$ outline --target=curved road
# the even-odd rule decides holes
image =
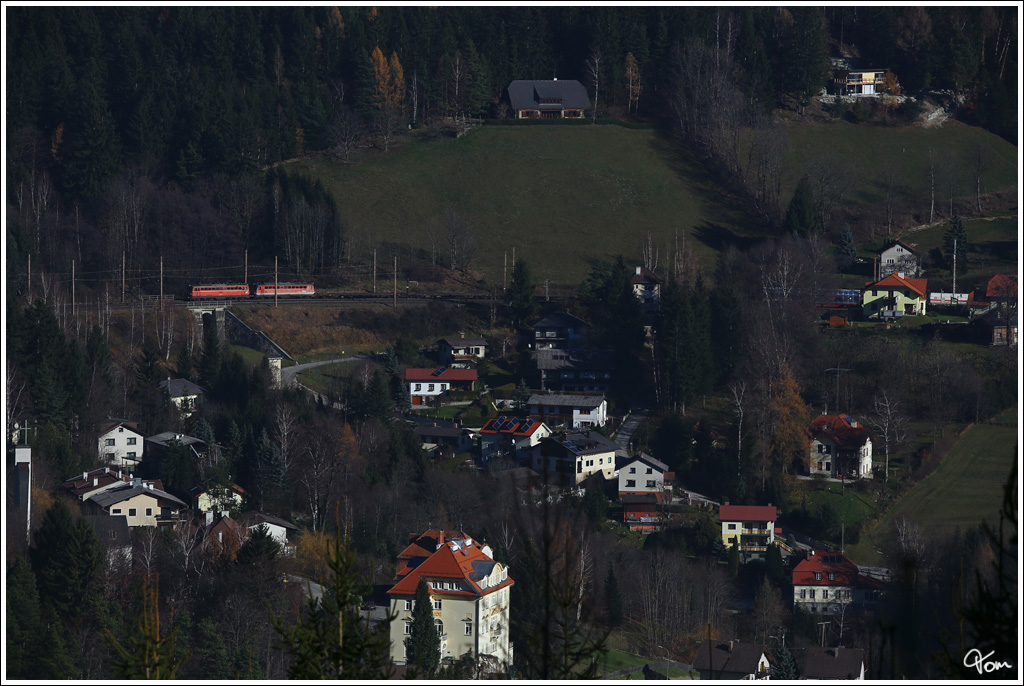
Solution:
[[[281,371],[281,379],[282,387],[287,387],[294,386],[298,374],[307,369],[324,365],[370,359],[373,359],[374,355],[361,355],[320,361],[294,365],[289,367],[283,367]]]

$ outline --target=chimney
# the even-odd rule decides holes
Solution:
[[[207,511],[205,514],[205,522],[207,526],[210,526],[213,522],[213,515],[214,515],[213,511]]]
[[[83,472],[82,475],[82,480],[88,481],[88,472]]]
[[[93,477],[93,487],[97,487],[98,485],[98,478]]]
[[[812,557],[815,555],[815,551],[813,549],[809,552],[809,556]]]
[[[897,274],[900,279],[904,279],[905,277],[905,272],[901,271],[897,272]]]
[[[229,516],[229,512],[228,510],[224,510],[220,512],[222,518],[226,518]]]
[[[142,481],[141,478],[134,478],[132,482],[133,487],[134,486],[140,486]]]
[[[733,650],[735,642],[735,640],[730,640],[728,646],[728,651],[731,653]]]
[[[636,269],[636,275],[639,276],[641,275],[641,271],[642,267],[641,266],[637,266]]]

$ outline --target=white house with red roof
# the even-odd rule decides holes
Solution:
[[[880,580],[860,573],[858,566],[842,553],[819,550],[811,550],[806,558],[797,564],[792,573],[793,595],[794,608],[799,607],[813,613],[829,613],[839,610],[844,605],[862,606],[877,603],[885,584]]]
[[[138,423],[130,420],[120,419],[107,419],[98,426],[97,454],[100,460],[109,465],[116,467],[135,468],[142,459],[144,452],[144,437],[138,430]]]
[[[458,390],[473,391],[478,377],[476,369],[457,369],[449,367],[441,367],[436,369],[412,368],[407,368],[405,372],[405,381],[409,389],[411,404],[415,407],[426,405],[430,398],[435,398],[446,394],[451,390]]]
[[[489,420],[479,431],[481,446],[481,461],[485,466],[492,458],[507,457],[523,461],[528,460],[531,450],[553,432],[543,422],[532,419],[500,416]]]
[[[406,664],[406,640],[411,634],[412,619],[416,590],[421,578],[425,580],[429,588],[435,625],[441,638],[441,659],[457,659],[465,655],[489,664],[495,672],[512,663],[513,647],[509,641],[510,619],[509,591],[514,582],[509,575],[507,566],[495,560],[490,546],[467,536],[463,532],[431,530],[411,540],[409,546],[400,554],[395,583],[387,592],[393,619],[390,626],[391,656],[396,665]]]
[[[925,315],[928,302],[927,279],[908,278],[905,272],[895,272],[878,281],[866,284],[862,291],[861,303],[864,317],[870,319],[898,317],[906,315]]]
[[[723,544],[727,547],[738,545],[741,560],[765,556],[769,546],[775,544],[777,508],[771,505],[763,506],[741,506],[724,504],[719,507],[719,514]]]
[[[849,479],[872,478],[872,443],[870,431],[846,414],[836,415],[821,414],[810,423],[811,442],[808,463],[808,471],[810,475],[823,475],[828,477]]]

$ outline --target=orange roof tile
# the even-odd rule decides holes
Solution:
[[[420,578],[425,577],[429,580],[440,580],[451,579],[465,582],[461,591],[448,590],[443,593],[457,595],[483,595],[496,589],[512,585],[513,581],[510,577],[501,583],[484,589],[479,586],[480,579],[491,571],[497,562],[483,550],[486,544],[467,538],[456,541],[449,541],[440,547],[423,562],[407,571],[388,592],[389,595],[414,595]]]
[[[867,283],[864,290],[875,288],[906,288],[916,293],[922,297],[927,297],[927,279],[909,278],[901,278],[898,273],[894,272],[883,279],[873,283]]]

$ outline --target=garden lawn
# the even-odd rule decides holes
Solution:
[[[935,470],[929,475],[906,491],[892,507],[863,534],[860,544],[847,548],[859,564],[881,563],[877,552],[896,518],[905,516],[919,524],[927,535],[945,535],[979,525],[983,519],[992,524],[997,522],[1003,496],[1003,486],[1016,459],[1019,448],[1017,433],[1017,408],[1012,408],[990,422],[974,424],[967,428]]]

